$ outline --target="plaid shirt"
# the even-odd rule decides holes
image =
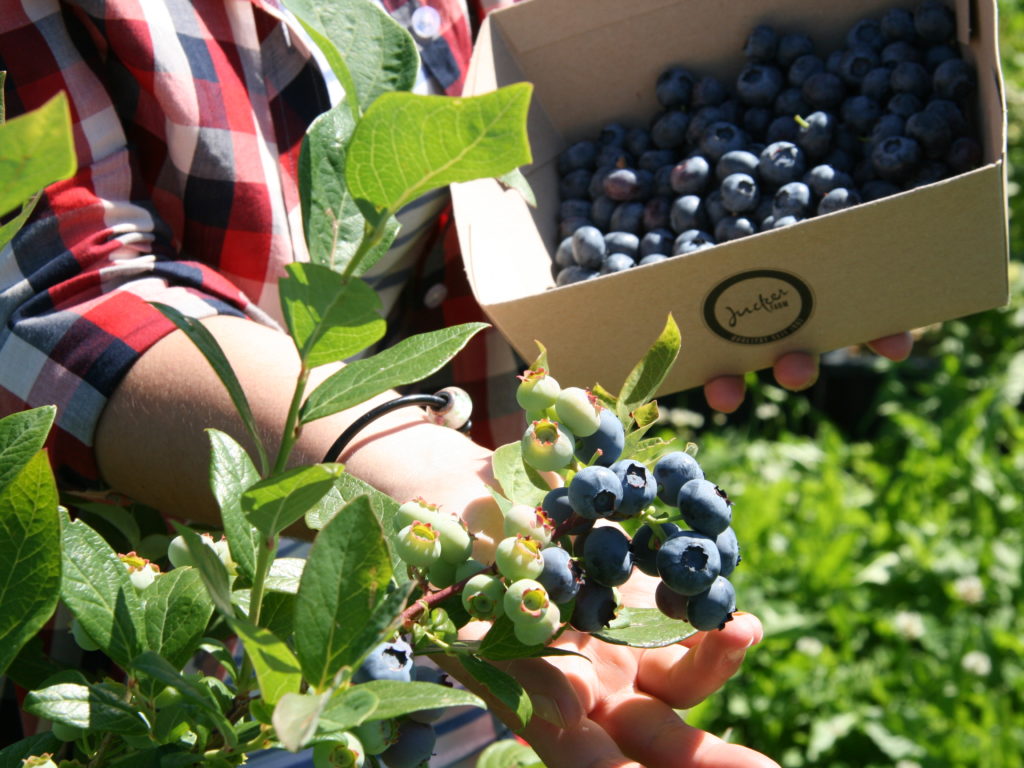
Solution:
[[[72,178],[49,186],[30,221],[0,255],[0,415],[55,402],[59,414],[48,448],[62,482],[93,486],[98,478],[92,438],[102,409],[125,373],[144,351],[174,328],[149,302],[162,301],[193,317],[232,313],[274,326],[280,319],[276,285],[288,262],[306,259],[296,179],[299,152],[306,125],[329,106],[323,76],[304,43],[272,0],[0,0],[0,68],[8,71],[6,98],[9,118],[35,108],[63,89],[70,97],[78,170]],[[471,47],[471,28],[458,0],[384,0],[385,8],[405,23],[419,4],[435,6],[443,23],[438,35],[420,46],[424,68],[449,94],[459,92]],[[499,397],[487,376],[497,339],[477,339],[456,367],[482,410],[509,397],[504,384]],[[406,313],[433,315],[435,325],[480,318],[465,286],[461,266],[450,252],[444,255],[450,300],[425,314],[404,303]],[[517,364],[502,350],[503,368],[511,373]],[[488,441],[487,425],[474,436]]]

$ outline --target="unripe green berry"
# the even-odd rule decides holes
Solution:
[[[365,760],[365,751],[358,738],[351,733],[345,731],[339,741],[329,742],[320,742],[314,745],[313,752],[313,762],[314,768],[362,768]]]
[[[549,545],[555,526],[549,515],[545,512],[541,506],[532,507],[528,505],[515,504],[504,515],[503,531],[506,537],[511,537],[517,535],[529,536],[540,542],[544,546]]]
[[[446,562],[441,558],[439,558],[430,565],[427,576],[430,584],[439,589],[442,589],[452,585],[456,582],[456,566]]]
[[[371,755],[379,755],[395,742],[398,737],[398,721],[392,717],[387,719],[366,722],[353,729],[353,733],[362,743],[365,753]]]
[[[195,565],[183,536],[179,535],[172,539],[168,545],[167,556],[173,568],[176,568]]]
[[[535,621],[530,622],[524,621],[514,622],[513,627],[516,638],[524,645],[539,645],[547,643],[558,630],[561,623],[559,607],[553,603],[549,603],[542,617]]]
[[[395,514],[395,523],[398,530],[418,521],[429,522],[433,524],[440,515],[438,506],[427,502],[421,497],[417,497],[400,505]]]
[[[599,428],[601,406],[597,398],[591,393],[579,387],[567,387],[560,392],[555,404],[555,408],[559,422],[565,426],[577,438],[593,435]]]
[[[516,394],[518,405],[528,412],[543,410],[554,405],[561,388],[557,381],[543,368],[525,371],[523,375],[518,377],[520,381]]]
[[[456,566],[455,575],[455,583],[461,582],[469,577],[486,570],[487,566],[476,560],[470,559]]]
[[[160,572],[159,567],[155,564],[150,563],[147,559],[140,557],[133,551],[126,554],[119,554],[118,556],[128,571],[130,580],[135,588],[140,591],[151,585]]]
[[[506,591],[502,601],[505,615],[515,622],[535,623],[543,618],[551,602],[545,589],[540,583],[533,579],[519,579],[511,584]]]
[[[54,721],[51,728],[53,735],[61,741],[66,742],[76,741],[84,732],[82,728],[71,724],[67,724],[62,722]]]
[[[564,468],[572,461],[575,448],[575,441],[573,435],[556,422],[549,419],[540,419],[532,422],[525,432],[521,440],[522,460],[539,471],[554,471]]]
[[[439,513],[437,519],[431,522],[439,533],[441,544],[441,559],[452,565],[457,565],[468,559],[472,552],[473,539],[467,528],[460,518],[454,515]]]
[[[518,535],[503,539],[498,545],[496,551],[496,562],[498,569],[503,576],[511,581],[522,579],[535,579],[543,571],[543,558],[541,554],[542,546],[540,542],[529,537]]]
[[[99,650],[100,646],[95,642],[84,628],[78,619],[74,618],[71,623],[71,633],[77,645],[84,651],[92,651]]]
[[[463,606],[470,615],[478,619],[492,619],[496,618],[498,610],[501,605],[505,587],[499,577],[489,574],[482,573],[474,576],[466,583],[461,596]]]
[[[417,521],[404,527],[398,534],[395,540],[395,551],[402,560],[410,565],[420,568],[429,568],[441,555],[441,542],[439,533],[430,523]]]

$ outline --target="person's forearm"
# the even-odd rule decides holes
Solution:
[[[114,489],[172,516],[218,525],[220,518],[208,483],[210,444],[204,429],[212,427],[230,434],[256,456],[224,387],[199,352],[183,333],[177,330],[146,351],[119,386],[103,412],[96,434],[96,455],[104,479]],[[428,423],[419,408],[402,408],[383,416],[360,433],[339,458],[350,472],[401,502],[417,496],[469,517],[474,528],[493,526],[493,504],[488,504],[485,483],[491,480],[490,452],[454,430]],[[243,319],[217,316],[204,322],[223,348],[245,390],[272,460],[276,453],[299,370],[299,360],[288,336]],[[367,404],[305,425],[292,453],[290,465],[318,463],[341,432],[371,406]],[[335,369],[314,369],[308,390]],[[395,396],[389,393],[377,398],[377,403]]]

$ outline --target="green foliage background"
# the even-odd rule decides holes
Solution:
[[[1024,764],[1024,598],[1021,576],[1024,553],[1024,276],[1024,201],[1019,194],[1024,166],[1024,1],[1000,0],[1002,51],[1008,103],[1012,257],[1010,306],[930,329],[916,346],[913,360],[893,366],[866,356],[823,369],[820,383],[805,395],[789,395],[771,384],[769,376],[751,377],[751,395],[743,412],[727,419],[699,413],[699,393],[672,401],[665,432],[699,442],[705,470],[735,499],[734,521],[746,561],[734,574],[740,606],[763,619],[767,637],[721,694],[686,714],[690,722],[770,754],[785,766],[1005,768]]]

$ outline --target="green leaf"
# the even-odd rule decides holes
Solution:
[[[476,768],[544,768],[543,764],[533,750],[528,746],[512,739],[503,739],[490,744],[477,758]]]
[[[464,668],[478,681],[482,684],[502,703],[516,716],[523,727],[529,722],[533,713],[533,707],[528,695],[521,685],[509,675],[486,661],[482,661],[470,655],[461,655],[459,659]]]
[[[290,638],[294,630],[294,617],[296,598],[294,594],[279,592],[269,591],[264,594],[259,623],[279,637]]]
[[[529,206],[535,208],[537,207],[537,200],[531,186],[525,176],[518,167],[508,172],[499,176],[498,180],[506,189],[513,189],[519,192]]]
[[[80,521],[70,522],[64,521],[62,534],[63,544],[61,598],[81,624],[87,633],[114,662],[125,668],[141,650],[145,635],[145,618],[142,603],[137,591],[130,581],[127,569],[107,543],[92,529]]]
[[[241,501],[243,510],[251,523],[266,537],[273,537],[302,517],[328,493],[333,485],[336,475],[331,468],[338,465],[312,465],[293,469],[259,482],[243,493]]]
[[[350,191],[366,213],[375,210],[395,211],[429,191],[453,183],[498,176],[532,161],[526,130],[526,118],[533,85],[523,81],[483,95],[462,98],[395,93],[382,94],[369,108],[357,126],[349,146],[345,172]]]
[[[177,568],[159,576],[143,593],[148,648],[157,652],[176,667],[183,667],[194,654],[203,636],[214,608],[198,571],[193,568]]]
[[[58,495],[53,475],[45,452],[39,450],[0,491],[0,675],[4,672],[22,648],[47,622],[56,608],[61,586],[61,523],[58,511]]]
[[[515,637],[513,622],[506,616],[501,616],[494,622],[477,649],[478,655],[487,660],[498,661],[549,656],[575,655],[587,658],[576,652],[544,645],[526,646]]]
[[[286,0],[285,4],[300,21],[323,52],[329,64],[348,94],[358,94],[358,105],[364,110],[382,93],[398,90],[409,91],[415,83],[419,67],[419,58],[414,41],[405,29],[374,3],[367,0]]]
[[[311,548],[302,577],[297,598],[295,622],[303,631],[295,633],[295,646],[305,679],[316,689],[323,689],[343,666],[352,665],[364,656],[372,646],[358,642],[360,629],[369,622],[377,606],[385,597],[392,570],[382,528],[364,496],[349,503],[318,534]]]
[[[203,542],[199,534],[188,527],[172,521],[174,528],[183,538],[196,569],[216,609],[228,617],[234,617],[235,611],[231,599],[231,578],[223,563],[214,551]]]
[[[355,126],[348,104],[343,102],[317,117],[309,127],[303,140],[299,161],[299,187],[305,236],[311,261],[340,273],[347,270],[369,230],[381,226],[381,238],[360,260],[352,274],[362,274],[384,255],[399,231],[400,225],[395,216],[366,218],[350,193],[344,176],[347,146]]]
[[[428,682],[404,682],[389,680],[374,680],[354,686],[350,691],[367,691],[373,694],[379,702],[372,714],[374,721],[397,717],[417,711],[427,709],[458,706],[471,706],[486,708],[486,704],[482,699],[468,691]],[[332,708],[330,704],[322,716],[327,717]]]
[[[286,693],[278,702],[273,711],[272,722],[277,736],[282,745],[290,751],[296,752],[305,747],[316,732],[320,715],[326,703],[328,693],[310,694]]]
[[[288,276],[279,281],[279,288],[282,308],[288,328],[307,368],[343,360],[365,349],[383,337],[386,323],[380,316],[381,303],[378,294],[364,281],[356,279],[347,281],[327,267],[306,263],[295,263],[287,267]]]
[[[468,323],[412,336],[375,355],[349,363],[319,385],[310,395],[301,410],[301,422],[306,423],[358,405],[375,396],[392,388],[416,382],[439,370],[467,344],[471,337],[488,326],[484,323]]]
[[[286,644],[267,629],[257,627],[246,621],[239,619],[229,620],[230,625],[242,641],[245,652],[252,664],[258,680],[262,698],[270,705],[274,705],[285,695],[289,693],[298,694],[301,688],[302,680],[298,662],[291,650]]]
[[[529,366],[530,370],[549,369],[549,367],[546,347],[539,340],[533,340],[539,350],[538,355]]]
[[[617,409],[617,414],[624,424],[628,425],[632,419],[633,411],[646,403],[656,395],[658,389],[677,358],[681,343],[681,336],[673,317],[669,314],[665,327],[657,339],[644,356],[627,377],[619,394]]]
[[[301,577],[306,562],[305,558],[293,557],[289,558],[281,557],[273,560],[266,578],[265,586],[267,590],[292,594],[297,594]]]
[[[51,732],[43,732],[13,743],[0,750],[0,768],[23,768],[23,759],[45,753],[55,754],[62,744]]]
[[[616,618],[616,629],[608,628],[592,634],[605,642],[641,648],[658,648],[674,644],[694,634],[695,630],[687,623],[667,617],[656,609],[648,609],[624,607]]]
[[[362,684],[345,689],[333,696],[327,703],[320,716],[319,727],[320,732],[333,733],[350,729],[364,723],[371,715],[375,715],[380,702],[377,696]]]
[[[211,444],[210,485],[219,507],[222,522],[230,553],[240,575],[250,583],[254,578],[259,540],[258,535],[242,510],[241,495],[259,480],[259,475],[246,450],[226,433],[213,429],[207,431]]]
[[[232,402],[259,454],[261,470],[264,475],[268,470],[268,463],[266,451],[256,426],[254,417],[243,389],[218,342],[206,327],[198,320],[184,315],[174,308],[154,301],[154,306],[184,332],[203,355],[227,390]]]
[[[492,456],[492,470],[506,497],[515,503],[536,506],[542,502],[550,487],[545,485],[543,489],[537,486],[536,479],[530,474],[522,459],[522,451],[519,443],[511,443],[499,447]]]
[[[0,178],[6,180],[0,188],[0,214],[5,214],[51,183],[71,177],[75,172],[77,165],[67,93],[60,92],[40,107],[0,124]]]
[[[43,406],[34,409],[17,412],[0,419],[0,492],[4,489],[23,469],[43,447],[56,415],[56,406]]]
[[[28,220],[34,211],[35,207],[42,196],[42,191],[39,191],[26,201],[22,203],[17,213],[0,226],[0,249],[2,249],[9,243]]]
[[[61,683],[27,693],[23,708],[28,713],[66,724],[98,731],[136,735],[147,733],[149,726],[142,714],[109,691],[98,686],[69,683]]]

